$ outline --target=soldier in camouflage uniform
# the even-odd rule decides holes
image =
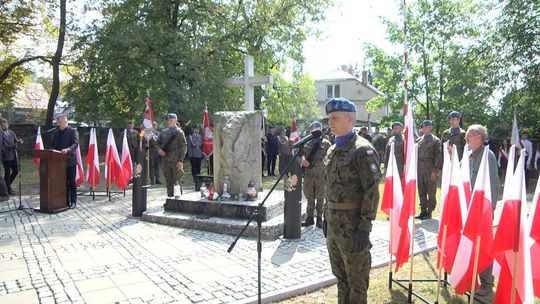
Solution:
[[[318,228],[322,228],[323,205],[325,194],[325,186],[323,182],[325,179],[325,166],[323,161],[327,151],[331,145],[329,141],[323,137],[319,136],[306,144],[300,152],[301,160],[301,165],[304,169],[303,189],[304,195],[307,200],[307,219],[301,226],[310,226],[314,224],[314,211],[317,210],[317,220],[316,225]],[[316,120],[310,126],[309,130],[312,132],[316,130],[320,130],[322,134],[322,124]]]
[[[432,212],[436,206],[436,191],[437,177],[441,162],[442,153],[440,139],[432,134],[433,124],[431,120],[424,120],[421,125],[421,128],[423,135],[417,139],[418,149],[418,190],[420,201],[421,213],[415,218],[423,220],[432,218]]]
[[[456,149],[457,149],[458,155],[459,160],[461,160],[463,155],[463,151],[466,143],[465,137],[466,131],[462,129],[459,125],[461,117],[460,113],[456,111],[452,111],[447,117],[450,125],[450,128],[444,131],[442,135],[441,141],[441,145],[448,141],[449,145],[455,145]]]
[[[385,170],[387,170],[390,154],[391,144],[394,143],[394,152],[399,175],[402,179],[403,175],[404,161],[404,140],[402,134],[403,126],[400,122],[396,122],[392,124],[392,135],[389,139],[386,146],[385,157]]]
[[[161,132],[158,138],[157,143],[159,147],[158,154],[162,156],[163,168],[167,191],[167,197],[174,197],[174,186],[178,180],[183,176],[183,163],[185,155],[186,155],[187,147],[186,139],[184,133],[177,125],[177,116],[173,113],[169,113],[167,116],[168,122],[167,120],[168,127]]]
[[[338,298],[338,303],[343,304],[367,303],[367,291],[369,284],[369,274],[371,266],[371,256],[369,251],[372,246],[369,237],[372,226],[372,222],[375,218],[378,207],[379,197],[379,182],[381,178],[378,154],[369,142],[352,131],[356,118],[356,108],[354,103],[342,98],[336,98],[328,101],[326,105],[326,112],[329,117],[329,125],[336,137],[335,144],[331,146],[324,161],[326,165],[326,189],[325,220],[323,230],[327,239],[327,245],[332,271],[337,278]]]
[[[132,162],[135,162],[135,149],[136,149],[139,137],[139,132],[132,127],[134,127],[133,122],[134,121],[128,121],[126,127],[126,128],[123,132],[127,132],[126,134],[129,150],[131,156]],[[124,134],[122,133],[120,142],[122,142],[122,137],[123,139]]]

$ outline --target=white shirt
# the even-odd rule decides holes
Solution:
[[[532,142],[527,139],[520,141],[526,151],[528,158],[528,165],[529,167],[532,163],[533,156],[533,147]]]

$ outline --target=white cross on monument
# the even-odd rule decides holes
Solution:
[[[240,78],[227,78],[225,81],[225,85],[229,87],[244,87],[245,91],[244,93],[246,110],[250,111],[254,111],[254,86],[261,86],[265,84],[273,84],[273,76],[266,76],[254,77],[254,58],[249,55],[245,55],[245,64],[244,77]]]

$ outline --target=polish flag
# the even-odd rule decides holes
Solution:
[[[86,180],[90,187],[91,188],[95,188],[99,185],[100,181],[99,157],[97,144],[96,133],[95,127],[90,130],[90,135],[89,146],[86,158],[87,170]]]
[[[297,127],[296,118],[296,114],[293,114],[293,116],[291,128],[290,139],[288,140],[296,142],[299,140],[299,133]]]
[[[403,206],[403,198],[402,185],[398,170],[394,152],[394,142],[391,146],[389,159],[386,174],[385,183],[381,206],[381,210],[389,216],[390,220],[390,239],[389,250],[390,254],[396,257],[396,272],[405,263],[408,258],[408,250],[404,253],[400,251],[399,241],[402,229],[399,223],[400,214]],[[405,258],[397,258],[403,255],[406,255]]]
[[[202,145],[203,154],[208,158],[213,152],[213,135],[210,124],[209,116],[207,108],[206,107],[203,113],[203,147]]]
[[[79,145],[75,151],[76,161],[77,159],[76,177],[75,181],[77,186],[80,186],[84,181],[84,172],[82,159]]]
[[[109,188],[113,182],[116,184],[119,189],[125,189],[127,185],[127,181],[125,181],[120,160],[117,149],[112,129],[109,129],[106,149],[105,172],[105,177],[106,187]]]
[[[461,166],[462,177],[465,194],[465,197],[467,206],[468,208],[470,203],[472,194],[471,191],[470,168],[469,159],[471,152],[468,145],[466,144],[462,155]]]
[[[35,147],[34,145],[34,150],[44,150],[43,141],[41,135],[40,127],[38,127],[36,138]],[[40,163],[40,159],[39,157],[35,157],[34,156],[33,161],[36,165],[39,165]]]
[[[540,178],[538,180],[534,196],[533,195],[532,207],[529,214],[528,219],[528,229],[527,234],[529,237],[529,241],[528,248],[530,248],[531,264],[534,293],[535,297],[540,297]]]
[[[534,303],[534,296],[531,267],[531,260],[530,253],[527,249],[528,238],[526,234],[526,195],[524,179],[525,175],[524,168],[525,151],[522,150],[516,171],[509,180],[506,180],[503,198],[504,204],[496,234],[493,243],[493,251],[494,257],[500,266],[500,274],[494,301],[495,304],[517,303]],[[512,294],[514,293],[514,303],[512,300]]]
[[[414,122],[412,114],[412,107],[407,106],[407,115],[405,121],[406,125],[405,134],[406,145],[405,156],[405,166],[404,171],[405,179],[403,195],[403,205],[399,211],[398,224],[400,228],[400,235],[397,240],[398,252],[396,257],[396,273],[398,267],[397,265],[401,265],[408,261],[413,240],[413,230],[416,201],[417,162],[417,146],[414,139]]]
[[[444,205],[449,188],[452,168],[452,157],[448,149],[449,143],[445,142],[442,149],[443,155],[443,162],[441,182],[441,186],[440,193],[441,191],[441,196],[440,200],[441,204],[440,210],[444,210]],[[443,230],[438,230],[441,231]]]
[[[452,154],[451,167],[449,171],[442,173],[449,175],[450,179],[448,188],[448,192],[445,198],[444,204],[441,205],[441,215],[439,225],[439,232],[437,241],[439,250],[439,266],[443,266],[446,272],[450,273],[452,269],[460,241],[464,223],[466,218],[467,209],[467,205],[465,201],[465,193],[462,180],[457,149],[452,149]],[[441,260],[441,254],[445,258]],[[444,238],[444,247],[443,245]]]
[[[123,133],[122,156],[121,154],[122,163],[122,167],[123,177],[126,182],[128,182],[132,179],[133,175],[133,166],[131,157],[127,140],[127,136],[128,130],[126,129]]]
[[[476,286],[478,285],[477,278],[479,273],[486,269],[493,261],[492,251],[493,239],[493,214],[491,198],[491,192],[488,155],[489,149],[483,146],[484,149],[469,208],[467,217],[459,244],[449,280],[457,294],[462,294],[467,291],[469,291],[474,280]],[[475,264],[477,265],[476,272],[473,277]],[[478,251],[478,258],[475,257]]]

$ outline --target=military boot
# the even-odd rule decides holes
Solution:
[[[306,227],[309,226],[314,225],[314,220],[312,216],[308,216],[305,221],[301,224],[302,227]]]
[[[431,219],[432,217],[432,211],[428,210],[427,210],[425,214],[421,219],[424,220]]]
[[[426,210],[423,209],[419,215],[414,218],[416,219],[420,219],[420,220],[424,219],[424,218],[426,214]]]
[[[321,216],[317,216],[316,221],[316,227],[318,228],[322,228],[323,226],[323,221]]]

